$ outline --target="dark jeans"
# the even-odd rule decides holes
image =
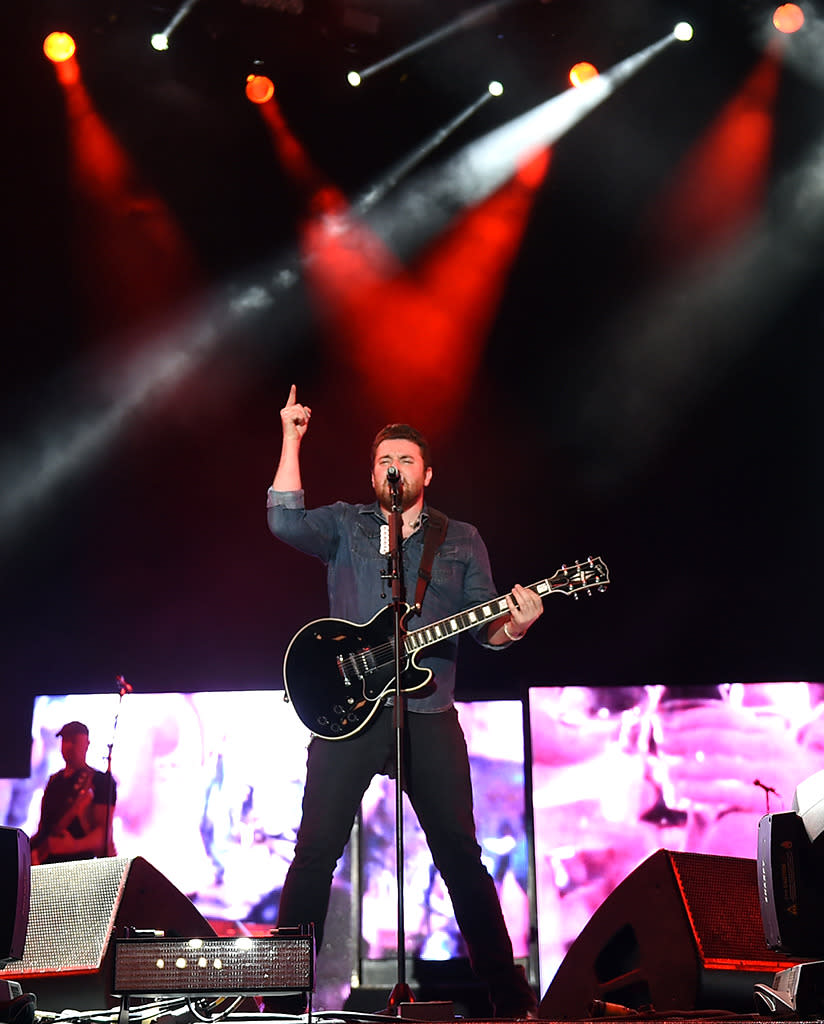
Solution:
[[[476,839],[467,747],[454,707],[444,713],[408,713],[404,732],[405,788],[426,837],[435,864],[448,888],[457,920],[476,974],[487,980],[512,972],[513,953],[494,884],[480,857],[481,851]],[[314,923],[320,949],[333,872],[348,839],[361,799],[373,776],[394,762],[395,741],[392,708],[382,708],[365,730],[341,742],[314,738],[309,746],[302,818],[294,858],[283,886],[278,917],[279,927]]]

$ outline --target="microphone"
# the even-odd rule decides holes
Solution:
[[[386,473],[386,479],[392,489],[396,491],[400,484],[400,473],[396,466],[389,466]]]
[[[133,688],[125,679],[121,674],[116,677],[116,682],[118,686],[118,691],[121,697],[125,695],[133,692]]]

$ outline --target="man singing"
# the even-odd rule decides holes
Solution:
[[[406,790],[425,835],[435,864],[445,882],[475,973],[488,985],[492,1006],[497,1017],[522,1018],[535,1015],[537,1000],[521,968],[516,965],[494,883],[483,864],[476,836],[467,748],[454,705],[457,636],[440,642],[417,661],[433,673],[432,684],[421,694],[407,697],[403,776]],[[280,460],[268,498],[268,525],[274,536],[326,563],[330,615],[357,623],[366,622],[387,606],[386,555],[380,539],[394,500],[388,476],[397,473],[402,519],[403,577],[410,587],[405,599],[411,605],[423,552],[425,528],[429,513],[424,493],[433,476],[428,442],[417,430],[403,423],[383,427],[372,444],[371,480],[376,500],[368,504],[337,503],[306,510],[300,472],[300,449],[311,419],[310,407],[298,403],[294,384],[282,413],[282,447]],[[364,728],[348,737],[332,741],[315,736],[309,744],[302,816],[294,858],[282,888],[278,927],[312,924],[320,947],[334,869],[348,839],[359,805],[372,778],[394,760],[393,708],[385,704]],[[475,526],[451,519],[434,559],[417,626],[437,621],[496,597],[487,550]],[[498,650],[522,638],[544,610],[539,596],[518,584],[506,598],[508,611],[472,632],[477,642]]]

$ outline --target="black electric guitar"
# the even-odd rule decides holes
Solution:
[[[394,611],[390,604],[364,624],[329,618],[311,621],[295,635],[286,651],[283,670],[286,695],[303,724],[315,735],[330,740],[344,739],[363,729],[379,708],[382,700],[395,690]],[[415,657],[421,649],[508,613],[506,597],[497,598],[402,635],[402,692],[407,693],[424,688],[432,677],[431,670],[417,665]],[[553,576],[527,587],[542,598],[553,593],[576,595],[583,591],[604,590],[609,582],[608,568],[600,558],[590,558],[558,570]],[[402,629],[411,608],[407,605],[403,614]]]

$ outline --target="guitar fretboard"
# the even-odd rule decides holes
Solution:
[[[504,595],[433,623],[407,634],[404,639],[404,651],[410,655],[422,648],[507,614],[509,610],[507,599],[508,595]],[[552,592],[577,595],[578,591],[590,591],[594,588],[604,589],[609,581],[608,569],[600,558],[590,558],[570,566],[564,566],[551,577],[526,587],[543,599]]]
[[[431,624],[409,633],[405,638],[404,645],[406,651],[409,655],[422,648],[499,617],[509,612],[506,596],[502,596]],[[550,580],[546,579],[527,587],[543,598],[551,591]]]

